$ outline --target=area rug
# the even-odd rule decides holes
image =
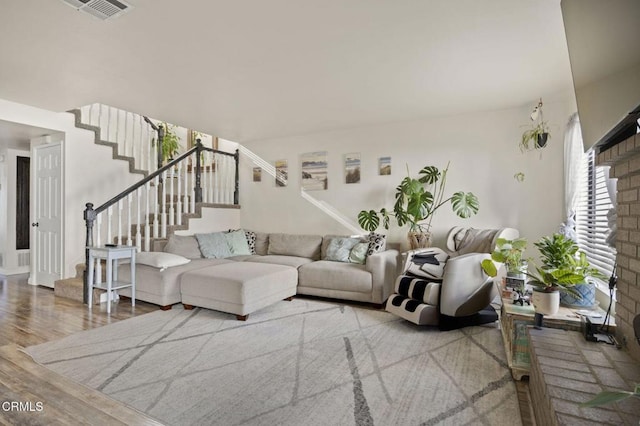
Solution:
[[[24,349],[35,361],[58,373],[103,393],[170,425],[242,425],[246,424],[283,425],[463,425],[467,424],[518,425],[520,421],[516,390],[508,369],[499,329],[494,325],[442,332],[430,327],[418,327],[383,311],[313,300],[297,298],[290,302],[284,301],[252,314],[246,322],[236,321],[235,316],[205,309],[157,311]]]

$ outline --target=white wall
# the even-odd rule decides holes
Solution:
[[[533,105],[514,109],[429,119],[259,141],[245,144],[247,148],[271,164],[278,159],[288,159],[290,181],[287,187],[276,188],[272,177],[263,170],[261,182],[252,182],[252,168],[257,165],[245,155],[241,155],[240,184],[241,222],[244,228],[262,231],[324,234],[329,233],[351,234],[353,229],[337,221],[301,196],[300,183],[300,154],[315,151],[328,151],[328,190],[306,192],[359,229],[356,217],[360,210],[393,207],[395,188],[406,174],[406,163],[414,176],[425,165],[443,167],[451,161],[446,191],[448,195],[459,190],[474,192],[480,199],[480,213],[469,220],[459,219],[447,205],[439,210],[433,223],[435,244],[441,244],[448,228],[459,224],[476,227],[516,226],[531,242],[556,231],[563,219],[563,134],[568,117],[576,110],[572,93],[551,102],[545,100],[544,113],[550,125],[551,135],[547,148],[539,152],[520,153],[518,144]],[[344,184],[343,155],[352,152],[361,152],[361,184]],[[378,157],[392,156],[392,176],[377,175]],[[390,241],[405,243],[406,228],[394,226],[387,233]],[[519,183],[512,176],[519,171],[525,172],[525,182]]]
[[[230,229],[240,229],[240,209],[230,208],[202,208],[202,218],[192,219],[189,220],[189,229],[182,231],[176,231],[175,234],[180,235],[192,235],[198,233],[202,233],[226,231]]]

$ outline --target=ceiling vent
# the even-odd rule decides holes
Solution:
[[[102,20],[105,20],[117,17],[121,15],[133,7],[132,6],[122,1],[116,0],[62,0],[67,4],[78,10],[89,14]]]

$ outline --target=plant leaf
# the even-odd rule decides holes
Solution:
[[[495,263],[490,259],[484,259],[481,263],[482,268],[487,275],[491,277],[493,277],[497,276],[497,269]]]
[[[451,199],[453,211],[461,218],[468,218],[477,213],[479,209],[479,202],[477,197],[471,192],[465,194],[463,191],[459,191],[454,193]]]
[[[607,404],[625,399],[633,395],[633,392],[619,391],[602,391],[592,399],[579,405],[582,407],[593,407]]]
[[[425,166],[419,173],[421,176],[419,180],[421,183],[425,183],[430,185],[435,183],[439,180],[440,176],[440,172],[437,167],[433,166]]]
[[[364,210],[358,214],[358,223],[364,230],[372,232],[376,230],[380,223],[380,219],[377,213],[373,210],[368,211]]]

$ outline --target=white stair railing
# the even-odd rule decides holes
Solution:
[[[150,172],[157,170],[157,148],[152,141],[155,135],[152,126],[144,120],[144,116],[97,103],[80,108],[80,121],[84,124],[100,128],[100,140],[116,144],[118,155],[134,158],[134,169]]]

